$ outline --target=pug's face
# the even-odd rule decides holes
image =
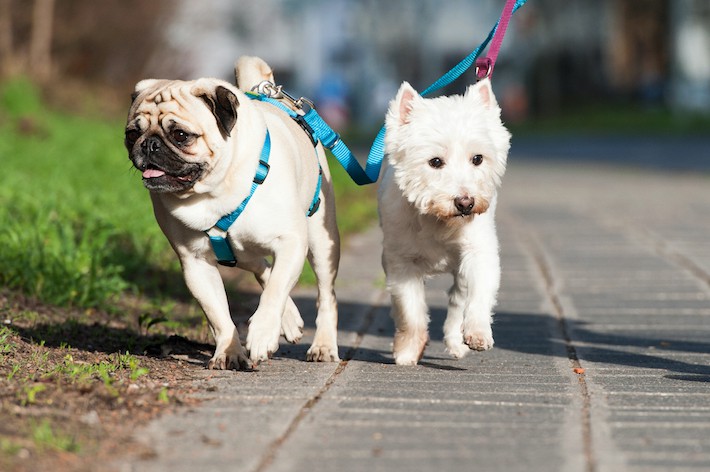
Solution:
[[[132,105],[129,112],[125,134],[125,144],[133,164],[142,174],[144,186],[153,193],[185,193],[209,174],[214,165],[217,148],[229,138],[237,118],[238,99],[235,94],[226,87],[208,79],[189,81],[145,80],[137,84]]]

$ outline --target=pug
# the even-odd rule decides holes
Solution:
[[[208,363],[209,369],[248,369],[269,358],[278,348],[281,333],[288,342],[299,342],[303,332],[303,319],[289,295],[299,277],[307,257],[317,277],[317,315],[314,339],[307,353],[308,361],[338,361],[337,332],[337,304],[334,288],[340,254],[340,247],[331,179],[324,151],[319,142],[315,146],[308,135],[288,114],[271,104],[251,99],[240,89],[219,79],[204,78],[191,81],[145,79],[136,85],[125,131],[125,144],[134,167],[141,173],[143,184],[149,192],[157,222],[180,260],[186,285],[205,313],[216,344],[215,354]],[[209,239],[214,236],[226,242],[238,268],[252,272],[263,289],[256,312],[250,317],[246,345],[242,347],[237,329],[231,317],[215,250]],[[241,86],[246,89],[256,84],[247,83],[263,76],[263,70],[248,70],[251,64],[260,64],[264,61],[242,62]],[[215,226],[220,219],[245,203],[243,210],[226,231]],[[266,149],[268,164],[261,163]],[[313,212],[314,203],[318,200],[317,211]]]

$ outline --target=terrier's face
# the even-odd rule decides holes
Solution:
[[[424,99],[407,83],[403,83],[396,97],[391,103],[386,119],[385,151],[394,170],[395,180],[405,197],[423,214],[428,214],[447,222],[467,221],[488,209],[504,175],[511,136],[500,120],[500,109],[493,94],[489,80],[486,79],[468,88],[465,95]]]

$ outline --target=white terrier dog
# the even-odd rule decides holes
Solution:
[[[463,96],[423,99],[407,82],[403,83],[396,97],[391,103],[386,119],[385,153],[389,157],[378,194],[380,222],[384,234],[383,264],[392,301],[392,315],[395,322],[394,353],[395,362],[400,365],[415,365],[422,356],[428,340],[428,312],[425,299],[424,280],[427,275],[449,272],[454,276],[444,328],[444,339],[447,350],[453,357],[462,358],[470,349],[481,351],[493,348],[492,311],[495,304],[500,281],[499,249],[494,220],[498,189],[505,170],[511,136],[500,120],[500,110],[492,91],[490,81],[485,79],[470,87]]]

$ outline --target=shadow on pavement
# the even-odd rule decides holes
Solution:
[[[667,379],[710,383],[710,366],[690,363],[674,358],[683,353],[710,353],[710,342],[686,341],[671,333],[666,337],[604,333],[590,329],[588,323],[566,319],[566,325],[582,363],[587,362],[665,371]],[[47,346],[59,346],[65,343],[82,350],[106,352],[137,352],[159,357],[175,353],[181,353],[206,363],[214,349],[214,345],[197,343],[179,336],[144,335],[131,329],[113,327],[102,324],[84,324],[69,319],[59,323],[37,325],[31,328],[13,327],[25,339],[45,342]],[[566,356],[566,342],[557,319],[550,315],[500,312],[495,315],[494,331],[495,349],[552,357]],[[389,346],[395,329],[386,306],[372,308],[369,304],[346,302],[340,302],[340,333],[357,333],[363,326],[364,314],[374,308],[366,335],[385,338],[386,351],[363,347],[355,347],[340,339],[340,358],[374,363],[393,364],[393,359]],[[459,361],[443,356],[427,354],[428,350],[419,364],[424,367],[443,370],[469,370]],[[305,360],[309,343],[303,340],[297,344],[287,344],[282,340],[274,359],[283,358]],[[307,296],[294,299],[302,312],[306,329],[311,332],[315,327],[315,300]],[[434,307],[431,311],[430,336],[432,342],[441,342],[443,338],[442,328],[446,313],[444,309]],[[240,319],[240,334],[244,339],[246,332]]]

